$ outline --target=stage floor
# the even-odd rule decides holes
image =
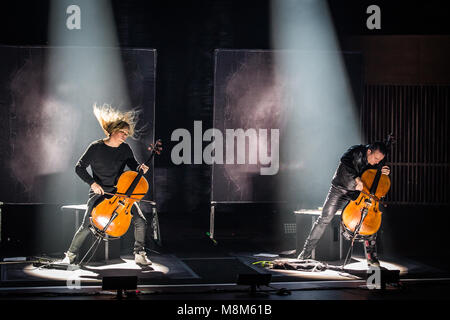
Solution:
[[[46,261],[58,262],[57,257],[27,257],[27,261],[1,265],[0,300],[21,299],[110,299],[115,296],[116,292],[102,290],[102,278],[113,276],[136,276],[138,280],[137,293],[138,299],[161,300],[177,300],[181,299],[198,300],[251,300],[255,299],[274,300],[377,300],[436,299],[441,300],[450,298],[447,292],[450,287],[450,272],[446,269],[405,258],[381,257],[381,267],[391,270],[400,270],[400,281],[395,284],[388,284],[385,290],[370,289],[367,285],[367,262],[360,257],[354,257],[346,266],[345,272],[335,267],[342,265],[343,261],[323,262],[329,267],[324,270],[312,270],[276,269],[268,266],[274,261],[289,263],[299,261],[291,258],[284,258],[275,253],[265,252],[230,252],[226,254],[211,256],[152,252],[149,256],[153,263],[150,267],[141,267],[135,264],[132,256],[126,256],[105,262],[93,262],[74,270],[65,270],[54,265],[47,266]],[[238,274],[271,274],[271,284],[259,286],[255,294],[251,293],[249,286],[237,284]]]

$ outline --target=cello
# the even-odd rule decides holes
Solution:
[[[122,173],[117,182],[115,193],[108,193],[104,193],[113,196],[103,200],[92,210],[90,221],[93,232],[102,238],[110,237],[118,238],[126,233],[130,225],[132,216],[131,209],[135,202],[140,201],[146,194],[149,188],[149,184],[143,175],[143,171],[126,171]],[[155,144],[150,144],[151,155],[144,164],[149,164],[155,154],[160,154],[161,150],[161,140],[157,140]]]
[[[344,230],[343,234],[348,240],[352,239],[352,244],[357,237],[364,239],[376,233],[379,229],[381,225],[382,215],[380,208],[381,199],[386,195],[390,188],[391,183],[389,176],[381,173],[381,170],[385,163],[386,157],[377,165],[377,169],[369,169],[363,172],[360,179],[363,183],[363,189],[355,200],[350,201],[343,209],[341,215],[341,224]],[[388,153],[393,140],[393,136],[389,134],[385,143],[386,147]]]

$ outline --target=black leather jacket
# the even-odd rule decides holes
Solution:
[[[349,148],[343,155],[340,160],[339,166],[337,168],[332,180],[332,185],[341,189],[344,189],[348,191],[355,191],[356,184],[355,179],[356,177],[360,177],[365,170],[375,168],[377,167],[368,164],[367,159],[367,151],[369,147],[368,145],[356,145]]]

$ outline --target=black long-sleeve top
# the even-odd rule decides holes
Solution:
[[[356,145],[349,148],[341,157],[340,162],[332,180],[332,184],[333,186],[345,189],[349,191],[354,191],[356,186],[355,178],[360,177],[365,170],[375,168],[378,166],[373,166],[368,163],[367,158],[367,151],[369,147],[368,145]]]
[[[78,176],[85,182],[90,185],[95,182],[102,186],[105,191],[111,191],[116,184],[119,177],[123,172],[126,164],[131,170],[137,170],[138,164],[130,147],[127,143],[123,143],[116,147],[112,147],[105,144],[103,140],[98,140],[93,142],[92,142],[76,164],[75,169]],[[90,165],[93,175],[92,177],[86,169]]]

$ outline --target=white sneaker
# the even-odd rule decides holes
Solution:
[[[152,265],[152,262],[147,258],[146,253],[145,251],[140,251],[139,253],[135,253],[135,263],[139,265]]]
[[[73,264],[74,260],[75,262],[76,254],[73,253],[69,251],[68,251],[66,252],[65,253],[65,257],[61,262],[61,263],[66,264]]]

